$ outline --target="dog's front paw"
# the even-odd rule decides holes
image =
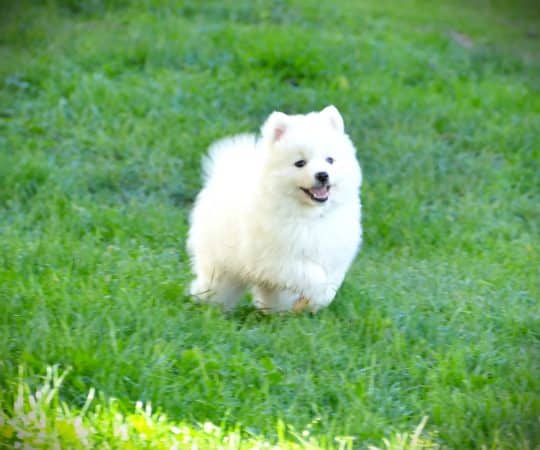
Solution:
[[[292,308],[292,312],[297,313],[299,313],[309,308],[310,301],[305,297],[302,296],[295,302]]]
[[[321,309],[327,307],[333,300],[336,294],[336,287],[328,283],[317,286],[312,289],[312,293],[309,297],[308,308],[310,312],[315,313]]]

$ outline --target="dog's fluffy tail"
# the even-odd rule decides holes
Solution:
[[[207,154],[203,158],[202,164],[203,180],[205,184],[212,179],[222,176],[227,177],[235,177],[247,170],[247,174],[253,167],[253,162],[256,155],[256,136],[252,134],[243,134],[230,137],[214,142],[210,147]]]

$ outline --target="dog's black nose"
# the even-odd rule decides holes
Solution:
[[[316,181],[317,180],[322,183],[325,184],[328,182],[329,176],[327,172],[319,172],[315,174]]]

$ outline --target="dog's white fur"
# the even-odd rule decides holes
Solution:
[[[345,132],[342,118],[335,106],[328,106],[321,111],[302,115],[289,115],[279,112],[272,113],[263,125],[260,139],[246,134],[224,139],[213,144],[203,162],[204,187],[197,197],[191,216],[191,225],[187,244],[196,278],[191,284],[190,293],[200,300],[216,303],[228,308],[233,308],[247,288],[253,289],[255,306],[268,311],[289,311],[301,300],[312,313],[330,304],[361,244],[360,200],[361,170],[356,158],[354,146]],[[314,200],[304,190],[319,186],[314,174],[325,171],[329,176],[328,199],[323,203]],[[307,162],[302,168],[294,165],[299,159]]]

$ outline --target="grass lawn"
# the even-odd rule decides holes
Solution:
[[[540,8],[533,2],[489,1],[285,0],[167,1],[44,0],[0,3],[0,448],[163,448],[368,448],[539,449],[540,443]],[[317,315],[263,316],[246,304],[231,314],[190,302],[183,293],[191,275],[185,251],[188,212],[200,185],[200,156],[215,138],[256,129],[271,111],[306,112],[332,103],[341,110],[363,167],[364,246],[332,306]]]

